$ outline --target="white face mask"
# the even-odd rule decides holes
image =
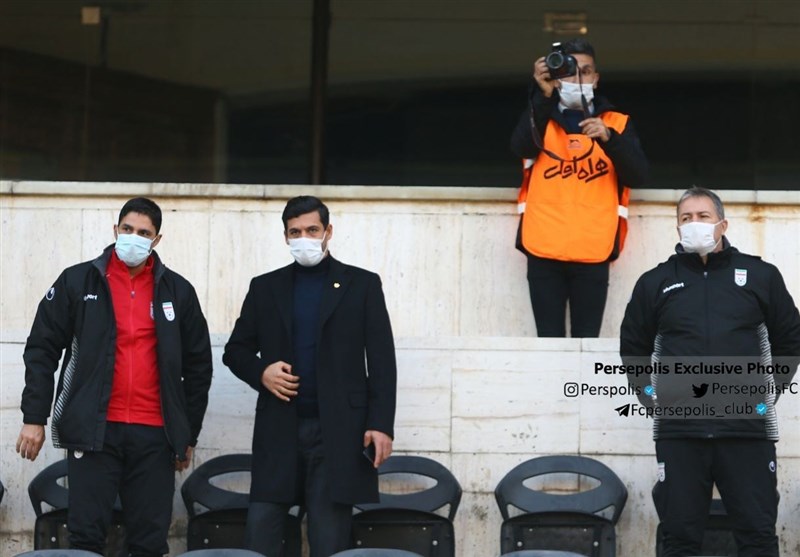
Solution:
[[[145,262],[151,252],[152,240],[136,234],[118,234],[115,246],[115,251],[118,257],[129,267],[136,267]]]
[[[570,109],[583,110],[583,104],[581,98],[581,93],[586,99],[587,104],[592,102],[594,90],[592,83],[586,84],[582,84],[574,83],[562,80],[559,92],[560,102],[565,108]]]
[[[714,235],[715,227],[723,221],[717,223],[691,222],[679,226],[680,242],[686,252],[691,253],[696,253],[702,256],[706,255],[715,249],[720,240],[715,240]]]
[[[325,236],[321,239],[308,238],[304,237],[291,239],[288,240],[290,252],[292,256],[299,265],[306,267],[310,267],[315,266],[321,262],[327,250],[323,250],[322,245],[325,239]]]

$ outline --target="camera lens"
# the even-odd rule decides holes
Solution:
[[[549,68],[556,69],[561,67],[564,63],[564,56],[559,52],[551,52],[546,59],[546,64]]]

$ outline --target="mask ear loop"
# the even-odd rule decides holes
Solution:
[[[581,94],[581,98],[582,106],[585,118],[591,117],[591,112],[589,108],[588,102],[583,92],[582,85],[582,72],[580,68],[577,68],[577,72],[579,87]]]

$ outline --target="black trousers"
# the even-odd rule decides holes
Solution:
[[[307,514],[307,528],[310,551],[310,557],[327,557],[349,548],[351,543],[352,505],[334,502],[331,498],[323,453],[321,429],[319,419],[300,419],[298,428],[300,483],[304,492],[304,504]],[[291,505],[287,504],[264,502],[251,502],[249,506],[245,538],[245,547],[269,557],[281,557],[283,536],[286,518]]]
[[[590,338],[599,336],[607,296],[609,273],[609,263],[580,263],[559,261],[528,255],[528,270],[527,274],[534,317],[539,337],[566,337],[566,305],[569,300],[571,333],[572,338]]]
[[[71,547],[103,554],[114,505],[118,494],[121,500],[130,555],[134,557],[160,557],[168,552],[167,537],[171,519],[175,477],[174,468],[174,455],[162,427],[107,422],[103,450],[95,452],[69,451],[68,461],[69,501],[68,526]]]
[[[778,503],[775,443],[767,440],[753,439],[675,439],[656,441],[656,454],[660,468],[663,462],[663,480],[656,485],[654,499],[662,525],[664,557],[679,557],[699,555],[712,495],[712,487],[715,482],[732,523],[739,557],[778,557],[779,553],[776,525]]]

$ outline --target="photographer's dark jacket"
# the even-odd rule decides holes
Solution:
[[[640,277],[627,306],[620,333],[620,352],[623,364],[640,366],[659,362],[670,367],[670,374],[627,375],[630,383],[642,389],[649,384],[655,388],[656,401],[645,395],[638,397],[644,405],[666,407],[690,403],[697,406],[704,402],[719,404],[729,400],[721,395],[697,399],[691,387],[705,383],[750,384],[774,390],[790,383],[800,361],[800,315],[778,269],[758,257],[740,253],[723,237],[723,250],[709,254],[705,266],[698,254],[684,252],[679,243],[676,249],[677,253]],[[753,415],[753,419],[710,419],[654,418],[654,435],[655,439],[740,437],[778,440],[778,431],[773,397],[764,396],[768,411],[763,418]],[[710,364],[754,362],[780,364],[790,370],[790,374],[675,374],[675,363],[684,361],[691,363],[702,361]]]
[[[519,197],[519,210],[523,215],[520,231],[519,245],[526,253],[553,260],[586,263],[599,263],[615,259],[622,249],[627,229],[627,206],[630,187],[639,187],[647,181],[648,165],[629,117],[617,111],[602,96],[594,99],[592,116],[601,118],[610,132],[609,142],[594,141],[583,134],[578,124],[584,117],[580,111],[559,110],[557,89],[549,99],[534,84],[531,105],[539,137],[535,141],[531,124],[531,107],[524,112],[512,136],[511,148],[523,160],[523,179]]]
[[[536,127],[545,137],[547,125],[551,120],[569,133],[580,133],[558,108],[559,97],[556,89],[548,99],[534,83],[529,107],[524,110],[512,135],[510,143],[511,150],[522,159],[536,159],[540,151],[533,139],[531,124],[531,106],[533,111]],[[649,166],[633,124],[629,119],[622,133],[611,129],[611,139],[607,142],[596,142],[613,163],[620,182],[631,188],[643,187],[648,183]],[[613,105],[605,97],[596,95],[593,100],[593,118],[607,112],[616,111]]]
[[[116,323],[106,272],[114,246],[110,245],[96,260],[81,263],[64,270],[40,303],[24,352],[25,382],[21,407],[24,423],[46,425],[55,391],[56,395],[52,423],[52,436],[55,447],[88,451],[100,450],[103,446],[107,411],[113,379],[116,341]],[[153,251],[154,265],[153,316],[156,328],[160,392],[165,431],[170,444],[176,454],[183,458],[187,447],[196,445],[207,405],[212,373],[211,349],[207,325],[194,289],[188,281],[162,264],[157,254]],[[56,390],[54,375],[63,351],[66,350]]]

